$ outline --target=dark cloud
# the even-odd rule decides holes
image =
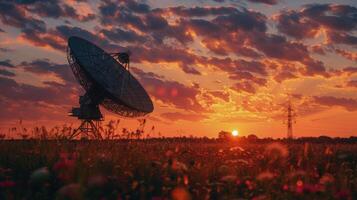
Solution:
[[[352,80],[348,81],[346,85],[348,86],[346,87],[352,87],[357,88],[357,80]]]
[[[21,4],[26,5],[31,4],[42,1],[40,0],[14,0],[14,2],[18,3],[16,4]]]
[[[325,68],[323,62],[311,59],[307,59],[309,60],[303,61],[303,64],[305,64],[305,70],[302,74],[309,76],[320,75],[327,77],[331,76],[327,73]]]
[[[195,112],[204,112],[207,110],[198,102],[197,97],[200,93],[199,89],[192,86],[192,87],[187,86],[175,81],[170,81],[166,80],[159,76],[152,73],[147,73],[137,68],[132,68],[132,71],[138,76],[139,80],[145,87],[149,91],[147,92],[157,100],[161,101],[166,104],[172,104],[177,108]]]
[[[196,69],[193,67],[192,67],[185,65],[181,65],[182,70],[186,73],[188,74],[201,75],[201,72]]]
[[[69,65],[67,64],[58,64],[48,61],[50,60],[44,59],[39,59],[29,62],[22,62],[21,64],[24,68],[24,70],[37,74],[41,75],[48,74],[54,74],[63,80],[67,84],[71,84],[76,83],[73,75]]]
[[[271,34],[256,34],[249,39],[251,43],[252,47],[253,46],[264,53],[268,57],[280,59],[292,61],[300,61],[306,58],[309,58],[309,54],[307,48],[304,44],[296,42],[292,42],[288,41],[285,37],[279,35]]]
[[[14,77],[15,75],[16,74],[5,69],[0,69],[0,75],[11,77]]]
[[[274,5],[278,3],[278,0],[248,0],[248,1],[256,3],[262,3],[272,5]]]
[[[239,14],[235,14],[224,16],[220,16],[210,21],[202,19],[196,19],[189,21],[187,27],[191,28],[198,35],[203,37],[202,42],[208,49],[217,54],[222,55],[226,55],[229,53],[234,53],[238,55],[255,58],[262,57],[260,52],[264,53],[267,57],[292,61],[301,61],[310,58],[307,46],[299,42],[293,42],[289,41],[284,37],[280,35],[266,33],[266,17],[262,14],[249,11],[240,11]]]
[[[271,34],[259,34],[254,36],[250,42],[254,46],[259,50],[263,52],[267,56],[271,58],[275,58],[287,61],[294,61],[299,62],[306,66],[302,74],[308,76],[321,75],[327,77],[329,76],[326,70],[323,62],[313,59],[310,55],[307,46],[299,42],[294,42],[288,41],[285,37],[277,35]]]
[[[261,78],[256,76],[251,73],[244,71],[238,71],[232,74],[229,74],[229,78],[233,80],[243,80],[249,82],[257,84],[261,86],[265,86],[267,81],[265,80],[267,79]]]
[[[0,47],[0,52],[9,52],[14,51],[12,49]]]
[[[49,46],[55,49],[59,50],[63,52],[66,51],[68,37],[75,36],[81,37],[90,41],[102,47],[108,51],[117,51],[122,48],[122,47],[109,42],[106,38],[102,38],[97,35],[100,33],[93,33],[87,30],[77,27],[70,26],[64,25],[60,25],[48,31],[47,33],[43,34],[34,33],[30,35],[25,35],[24,37],[35,45],[38,46]]]
[[[151,63],[170,62],[174,62],[178,63],[180,68],[185,72],[191,74],[200,75],[200,72],[195,68],[196,64],[200,62],[201,58],[192,53],[187,52],[186,50],[177,48],[170,46],[163,45],[163,46],[158,47],[136,46],[129,46],[128,49],[135,49],[135,53],[133,53],[132,60],[135,62],[144,62],[146,61]]]
[[[26,120],[59,120],[63,121],[67,116],[67,113],[72,105],[77,104],[77,100],[71,97],[75,90],[68,86],[58,85],[55,87],[50,86],[46,87],[38,87],[31,85],[18,83],[12,79],[0,76],[0,106],[2,109],[0,113],[0,120],[17,120],[21,119]]]
[[[118,10],[124,12],[131,12],[139,14],[142,14],[149,13],[151,10],[150,6],[142,2],[140,2],[133,0],[124,0],[126,1],[120,0],[121,1],[104,0],[106,1],[102,1],[100,6],[99,7],[100,13],[106,16],[114,16],[117,12]]]
[[[264,55],[268,58],[281,59],[279,60],[299,62],[305,66],[305,70],[303,71],[303,75],[310,76],[319,75],[328,76],[325,69],[324,63],[311,58],[307,46],[300,42],[289,41],[286,37],[279,35],[266,33],[266,17],[260,13],[243,9],[237,9],[223,15],[219,15],[211,20],[205,19],[198,19],[182,20],[181,22],[186,29],[191,30],[196,34],[202,38],[202,42],[209,50],[218,55],[228,55],[230,52],[240,56],[250,57],[255,59],[260,58]],[[216,62],[216,66],[231,73],[239,73],[238,77],[250,75],[244,72],[258,73],[250,70],[259,70],[260,75],[267,76],[266,71],[264,66],[258,62],[251,62],[247,63],[241,62],[236,63],[233,68],[230,63],[220,64]],[[244,67],[249,64],[252,65],[254,63],[255,67]],[[240,66],[233,70],[232,69],[236,66]],[[215,62],[212,58],[211,62]],[[200,62],[205,64],[205,61]]]
[[[267,17],[260,13],[242,8],[238,9],[229,7],[195,7],[191,8],[183,7],[177,7],[154,9],[151,13],[130,11],[130,9],[124,2],[114,6],[111,2],[106,2],[101,5],[102,21],[114,24],[121,27],[132,27],[144,33],[139,39],[136,32],[129,29],[120,29],[128,32],[118,31],[123,36],[132,42],[144,40],[143,46],[132,46],[137,52],[133,62],[177,62],[184,72],[194,74],[201,74],[195,66],[199,64],[202,65],[211,65],[210,61],[205,61],[206,58],[184,50],[180,48],[172,48],[172,45],[163,44],[165,38],[171,38],[175,39],[185,46],[191,41],[196,35],[200,37],[202,42],[209,50],[218,55],[228,55],[231,53],[242,56],[258,59],[264,57],[278,59],[286,61],[294,61],[302,63],[306,69],[302,71],[303,75],[309,76],[320,75],[327,76],[324,63],[311,58],[307,46],[299,42],[293,42],[288,40],[284,36],[266,33],[267,29],[266,23]],[[241,61],[236,61],[236,63],[225,66],[221,64],[214,65],[230,73],[238,73],[238,76],[231,75],[232,78],[245,77],[245,80],[252,76],[252,73],[256,73],[261,76],[267,76],[266,67],[257,61],[248,63]],[[180,16],[176,21],[175,25],[168,24],[166,20],[162,15],[170,13]],[[257,77],[254,81],[260,85],[264,84],[263,78]],[[115,31],[110,33],[106,32],[107,35],[111,34],[112,40],[117,39],[113,36],[116,29],[111,29]],[[212,18],[199,18],[208,15],[212,15]],[[123,12],[119,12],[120,7],[124,7]],[[161,49],[155,47],[160,45]],[[116,9],[111,9],[113,5]],[[119,37],[118,41],[123,39]],[[248,66],[255,64],[255,66]]]
[[[258,61],[251,61],[242,59],[232,60],[232,59],[228,57],[224,58],[210,57],[212,58],[202,59],[203,63],[215,66],[216,68],[226,72],[231,76],[235,76],[235,74],[238,74],[238,76],[242,76],[243,73],[255,74],[263,76],[268,76],[267,70],[267,66],[263,63]]]
[[[12,62],[8,59],[4,60],[0,60],[0,66],[5,67],[14,68],[15,66],[11,63]]]
[[[49,46],[54,49],[64,52],[66,49],[66,42],[63,37],[58,37],[56,34],[52,33],[41,33],[31,32],[33,33],[23,34],[22,37],[31,43],[36,46],[44,47]]]
[[[344,57],[347,59],[357,62],[357,53],[349,52],[342,49],[335,48],[335,52]]]
[[[266,30],[266,16],[258,12],[251,11],[246,9],[242,9],[241,11],[237,10],[228,15],[221,15],[212,20],[212,22],[218,25],[225,31],[230,31],[228,32],[240,30],[249,31],[259,31],[261,32]]]
[[[3,98],[0,94],[0,106],[2,109],[0,113],[0,119],[1,121],[24,120],[28,120],[32,122],[34,121],[38,122],[38,120],[53,121],[58,121],[62,124],[64,120],[68,120],[67,114],[70,108],[69,106],[59,106],[57,107],[53,105],[49,105],[43,102],[34,102],[19,100],[16,101]]]
[[[22,62],[15,68],[21,68],[26,71],[39,76],[54,75],[62,79],[64,81],[60,83],[49,80],[42,81],[42,86],[38,86],[16,82],[15,80],[10,78],[15,75],[0,69],[0,74],[8,77],[0,77],[0,103],[3,107],[0,117],[2,119],[22,119],[37,120],[41,119],[46,120],[64,120],[71,106],[78,104],[77,96],[79,92],[79,85],[74,82],[74,78],[68,65],[57,64],[45,59],[40,60],[36,60],[29,62]]]
[[[187,24],[185,26],[192,29],[199,35],[201,35],[205,37],[222,37],[225,35],[221,35],[220,26],[210,21],[202,19],[192,19],[188,21],[182,21],[182,22]],[[214,30],[216,31],[211,31]]]
[[[244,81],[240,81],[234,84],[231,88],[232,89],[238,92],[242,92],[242,91],[253,94],[254,93],[256,93],[256,88],[250,81],[242,80]]]
[[[357,100],[349,98],[339,98],[331,96],[315,96],[314,99],[315,102],[321,105],[332,107],[333,106],[339,106],[344,108],[349,111],[356,111],[357,109]]]
[[[137,43],[141,43],[145,42],[146,38],[140,35],[139,35],[133,31],[129,30],[128,31],[120,29],[121,28],[114,28],[116,29],[112,29],[108,30],[104,29],[101,31],[106,37],[114,42],[122,42]]]
[[[101,14],[101,19],[102,23],[107,24],[105,25],[116,24],[131,25],[141,30],[146,26],[140,16],[131,11],[131,10],[121,3],[121,4],[110,2],[102,2],[100,6],[99,5],[99,10]]]
[[[4,1],[0,2],[0,21],[4,24],[15,27],[20,29],[21,33],[21,36],[31,41],[36,44],[41,44],[38,42],[42,40],[50,42],[50,41],[52,41],[47,38],[40,38],[40,35],[45,34],[47,30],[47,27],[44,21],[37,19],[30,15],[29,14],[22,6],[17,5],[12,2],[8,1],[9,2],[2,2]]]
[[[311,38],[315,36],[321,28],[327,29],[327,34],[328,38],[331,43],[337,43],[355,45],[357,44],[357,38],[348,33],[357,30],[357,8],[352,6],[347,5],[331,4],[312,4],[306,5],[301,10],[297,11],[296,10],[282,11],[276,18],[278,22],[278,26],[277,27],[279,31],[285,34],[298,39]]]
[[[67,9],[71,7],[66,6],[66,8],[63,8],[60,6],[58,1],[38,1],[36,2],[31,4],[28,8],[29,11],[37,14],[43,17],[60,18],[58,17],[69,15],[67,14],[73,15],[75,12],[73,8],[71,9]]]
[[[333,44],[334,43],[340,44],[344,44],[356,46],[357,44],[357,37],[355,36],[344,33],[332,32],[328,32],[327,34],[329,42]]]
[[[357,73],[357,67],[347,67],[342,70],[342,71],[350,75],[355,74],[353,73]]]
[[[226,55],[231,52],[232,52],[238,55],[249,56],[257,58],[260,55],[255,50],[244,45],[246,38],[249,37],[249,33],[253,36],[255,34],[251,32],[262,32],[266,31],[266,17],[260,13],[252,11],[243,8],[239,10],[237,9],[231,9],[226,13],[222,15],[215,16],[212,20],[204,19],[185,19],[180,21],[182,29],[191,30],[197,35],[202,37],[202,42],[208,49],[217,54],[222,55]]]
[[[199,6],[193,7],[188,7],[181,6],[177,7],[172,7],[168,9],[168,10],[176,15],[184,17],[202,17],[212,15],[225,15],[236,11],[236,8],[232,7],[197,7]]]
[[[289,79],[293,79],[298,78],[296,75],[289,71],[282,71],[280,72],[276,75],[274,76],[274,80],[278,82],[279,83],[283,82],[284,81]]]
[[[46,30],[46,25],[44,21],[37,19],[33,18],[33,17],[28,15],[25,10],[14,4],[10,2],[0,2],[0,13],[1,11],[0,19],[2,23],[8,25],[16,27],[21,29],[23,33],[36,32],[45,32]]]
[[[126,3],[127,8],[134,12],[139,13],[146,13],[150,12],[150,6],[144,3],[142,3],[132,0],[125,0],[127,1],[122,1]]]
[[[76,36],[81,37],[98,45],[105,48],[109,49],[118,48],[119,46],[109,43],[108,40],[101,38],[96,34],[88,31],[84,29],[78,27],[74,27],[64,25],[58,26],[57,26],[55,31],[52,32],[64,40],[67,41],[69,37],[74,36]]]
[[[348,5],[328,4],[312,4],[304,6],[306,7],[301,11],[303,15],[316,22],[323,26],[333,30],[338,30],[349,31],[354,30],[357,26],[357,8]]]
[[[320,45],[314,45],[312,47],[311,45],[311,50],[314,54],[315,53],[322,55],[325,55],[326,53],[325,54],[325,49]]]
[[[228,92],[218,91],[210,91],[207,93],[217,98],[224,100],[226,102],[228,102],[230,97],[230,94]]]
[[[75,19],[79,21],[87,21],[94,18],[92,15],[84,16],[78,15],[75,9],[66,4],[59,1],[45,1],[13,2],[7,1],[9,2],[0,2],[0,13],[1,11],[0,19],[2,23],[11,26],[19,28],[21,31],[21,36],[32,43],[37,46],[50,46],[56,49],[61,51],[65,50],[65,42],[56,36],[53,30],[48,30],[45,22],[33,16],[39,15],[41,17],[49,17],[58,19],[68,17]]]
[[[2,91],[0,95],[1,98],[5,98],[9,100],[17,101],[40,102],[44,102],[48,104],[61,105],[71,105],[75,103],[68,97],[71,93],[72,88],[60,87],[37,87],[32,85],[24,84],[20,84],[13,80],[5,77],[0,77],[0,91]],[[64,98],[65,95],[68,98]]]
[[[187,29],[191,29],[198,35],[202,37],[202,42],[204,46],[214,53],[218,55],[228,55],[229,53],[233,53],[239,56],[242,56],[256,58],[261,58],[261,53],[257,52],[255,48],[251,46],[247,46],[247,40],[252,37],[256,34],[256,30],[261,28],[264,29],[262,25],[264,21],[259,22],[262,26],[257,25],[250,24],[251,28],[238,28],[241,26],[238,24],[234,24],[236,23],[233,18],[221,19],[215,22],[202,19],[198,19],[190,20],[187,24]],[[222,25],[220,21],[224,21]]]
[[[278,3],[278,0],[246,0],[246,1],[254,3],[261,3],[270,5],[274,5]],[[226,1],[224,0],[214,0],[213,1],[221,3]],[[241,0],[229,0],[232,2],[241,2]]]
[[[300,12],[291,10],[289,11],[284,11],[277,16],[278,25],[277,26],[280,32],[284,33],[287,35],[294,37],[298,39],[302,39],[306,37],[312,37],[316,35],[318,31],[320,24],[314,21],[306,20],[304,20],[304,16]]]
[[[239,59],[241,60],[238,60],[234,61],[234,65],[236,66],[236,70],[242,71],[246,71],[254,73],[261,75],[267,75],[266,67],[263,63],[256,61],[250,61]]]
[[[141,38],[145,38],[146,41],[151,43],[152,46],[162,45],[165,39],[171,38],[175,39],[181,43],[186,43],[193,40],[191,39],[193,38],[185,33],[185,29],[182,24],[176,25],[169,25],[166,19],[161,14],[165,11],[161,9],[156,9],[152,10],[148,5],[142,12],[138,12],[138,10],[132,10],[131,1],[128,2],[124,1],[118,4],[108,1],[106,2],[102,2],[99,8],[101,16],[100,18],[101,22],[105,25],[114,26],[123,30],[129,31],[130,29],[134,29],[138,30],[143,33]],[[148,8],[151,12],[145,12]]]
[[[83,22],[89,21],[94,19],[95,15],[94,14],[82,15],[78,14],[76,9],[75,8],[70,6],[65,3],[58,0],[53,0],[49,1],[30,1],[25,3],[21,1],[17,3],[23,4],[23,8],[32,13],[44,17],[59,19],[60,18],[70,18]]]

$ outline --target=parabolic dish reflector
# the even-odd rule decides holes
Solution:
[[[68,41],[68,59],[73,72],[77,79],[87,92],[89,91],[93,98],[99,100],[98,103],[107,109],[122,116],[129,117],[133,117],[142,116],[153,111],[153,103],[145,90],[142,86],[131,74],[124,66],[103,50],[94,44],[84,39],[77,37],[70,37]]]

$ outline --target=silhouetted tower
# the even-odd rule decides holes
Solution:
[[[291,101],[289,100],[287,108],[287,122],[286,120],[287,128],[287,137],[288,139],[292,139],[293,137],[293,123],[296,123],[295,118],[296,117],[294,109],[292,107]]]

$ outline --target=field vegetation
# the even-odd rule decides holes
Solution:
[[[31,131],[32,137],[24,136],[18,140],[3,138],[0,142],[0,199],[116,199],[151,199],[155,200],[168,199],[180,200],[199,199],[252,199],[256,200],[271,199],[356,199],[357,193],[357,143],[355,138],[345,139],[333,139],[325,137],[290,140],[259,139],[255,137],[242,138],[234,140],[230,139],[186,138],[158,138],[142,137],[139,129],[134,131],[123,130],[116,139],[115,123],[111,133],[109,125],[104,132],[109,136],[103,140],[70,140],[65,137],[68,128],[48,131],[43,128],[38,128]],[[20,134],[24,134],[23,129]]]

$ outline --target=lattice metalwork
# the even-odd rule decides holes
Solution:
[[[87,92],[81,99],[79,108],[72,109],[72,115],[82,120],[80,127],[73,132],[72,139],[82,133],[82,136],[91,137],[95,139],[100,139],[101,137],[98,124],[102,116],[99,109],[96,106],[101,105],[108,110],[121,116],[126,117],[138,117],[143,116],[153,111],[153,105],[151,100],[145,90],[141,85],[129,72],[129,60],[130,52],[109,54],[95,45],[83,39],[76,37],[71,37],[68,43],[67,54],[67,58],[71,68],[75,76],[78,81]],[[98,114],[101,116],[98,121]],[[96,107],[98,110],[91,109]]]
[[[103,100],[99,103],[111,112],[127,117],[133,117],[142,116],[153,111],[153,106],[151,101],[145,90],[137,80],[131,75],[127,69],[129,66],[129,53],[121,53],[109,54],[93,44],[83,39],[76,37],[72,37],[69,41],[69,46],[67,52],[68,61],[77,79],[87,92],[91,90],[91,96],[100,94],[102,96],[95,98]]]

